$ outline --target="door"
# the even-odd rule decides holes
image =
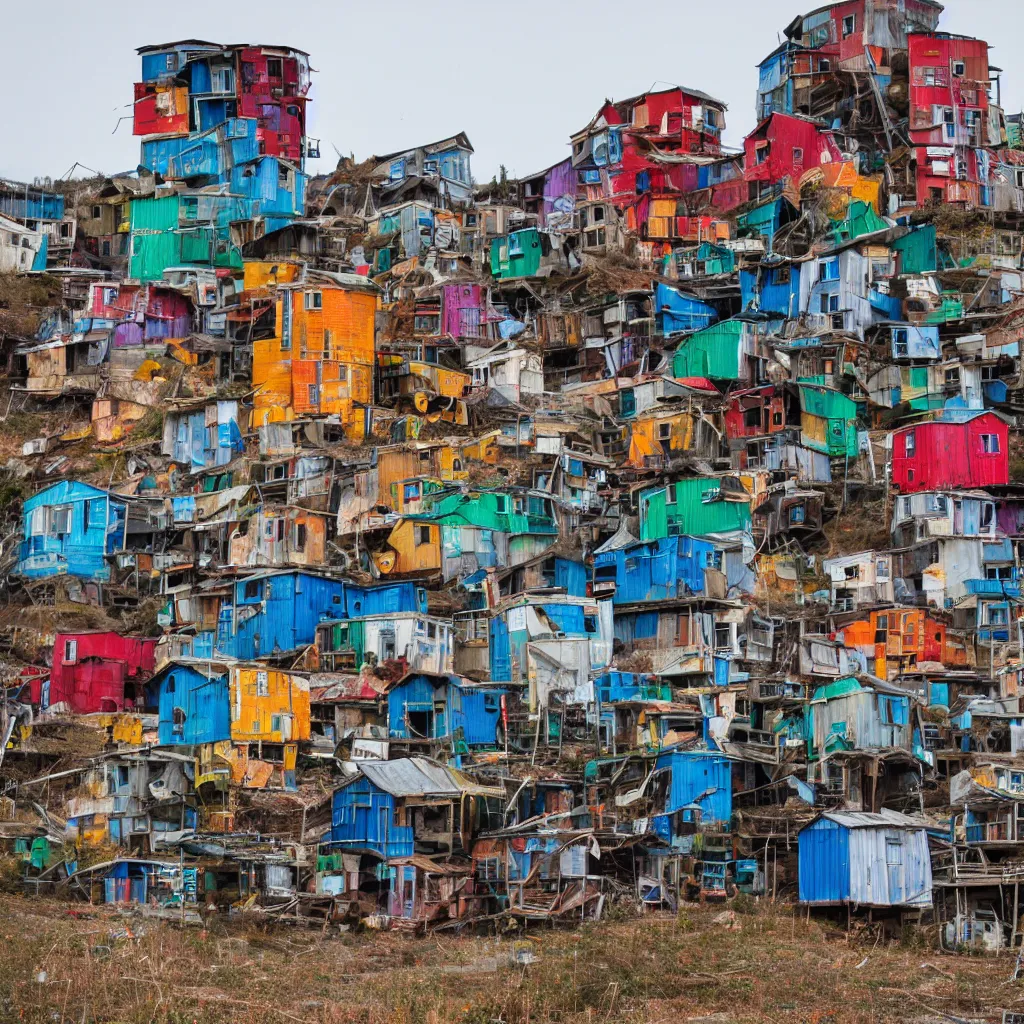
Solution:
[[[897,905],[905,902],[905,892],[903,854],[903,843],[901,838],[892,838],[886,837],[886,864],[888,880],[889,905]]]

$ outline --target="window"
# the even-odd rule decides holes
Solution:
[[[902,498],[902,514],[904,518],[912,516],[912,500],[909,496]]]
[[[830,72],[830,60],[826,58],[820,58],[818,62],[818,72]]]
[[[1010,565],[993,565],[985,567],[985,578],[989,580],[1010,581],[1013,579],[1013,567]]]
[[[64,643],[63,663],[67,664],[74,664],[77,660],[77,640],[73,639],[67,639]]]
[[[253,580],[245,582],[244,593],[245,600],[259,600],[261,591],[261,581],[257,580]]]
[[[310,406],[317,407],[319,406],[319,386],[315,384],[308,384],[308,403]]]
[[[180,707],[174,707],[172,714],[172,732],[176,735],[183,735],[186,718],[186,714],[184,709]]]
[[[824,314],[839,312],[839,294],[822,294],[820,297],[820,311]]]
[[[896,357],[907,357],[909,349],[909,342],[908,331],[903,328],[899,328],[892,331],[892,336],[894,348],[894,353]]]
[[[62,506],[54,506],[51,510],[51,525],[50,534],[53,536],[61,536],[68,535],[71,531],[72,506],[68,505]]]
[[[818,264],[818,281],[835,281],[839,280],[839,262],[838,258],[824,259]]]
[[[854,14],[843,17],[842,26],[842,35],[844,39],[855,33],[856,27],[856,15]]]
[[[802,524],[805,522],[806,514],[805,506],[792,506],[789,511],[789,520],[791,524]]]
[[[672,423],[660,423],[658,427],[658,432],[659,440],[664,441],[671,439],[672,431]]]
[[[775,411],[772,415],[772,426],[783,426],[783,413],[780,411]]]
[[[1000,450],[998,435],[992,434],[981,434],[982,451],[987,454],[998,454]]]
[[[980,529],[985,530],[989,530],[994,526],[995,520],[995,505],[991,502],[983,502],[981,506],[980,515]]]
[[[322,292],[318,291],[308,291],[304,293],[304,305],[306,310],[318,310],[322,309]]]
[[[889,624],[888,619],[888,615],[878,615],[876,622],[875,643],[886,643]]]
[[[436,639],[437,633],[437,628],[436,623],[428,621],[426,630],[428,639]]]
[[[103,240],[101,248],[101,255],[108,258],[111,254],[111,245],[109,240]]]
[[[267,63],[267,74],[269,79],[281,79],[283,76],[283,60],[280,58],[268,58]]]
[[[306,545],[307,535],[307,527],[305,523],[296,524],[295,541],[295,546],[297,550],[304,551]]]
[[[168,678],[166,689],[167,694],[174,694],[176,687],[176,681],[175,677],[172,673]]]
[[[908,718],[908,706],[904,698],[879,696],[879,700],[882,723],[889,725],[906,725]]]
[[[596,206],[591,210],[593,222],[605,221],[605,208],[602,206]]]
[[[429,526],[417,525],[415,528],[415,541],[417,546],[422,545],[429,545],[431,542],[431,531]]]
[[[265,697],[269,696],[269,679],[267,671],[258,671],[256,682],[256,695],[260,697]]]
[[[916,450],[916,432],[913,430],[907,432],[904,438],[905,457],[909,457],[915,454]]]
[[[983,609],[983,624],[992,625],[1006,625],[1008,622],[1008,608],[1004,605],[998,605],[986,604]]]
[[[509,510],[509,496],[500,494],[495,496],[496,510],[496,514],[508,514]]]
[[[952,69],[954,77],[964,77],[966,73],[966,69],[965,62],[961,60],[957,60],[953,62]]]
[[[234,70],[230,68],[219,68],[212,71],[212,92],[221,94],[234,92]]]
[[[102,208],[99,206],[92,206],[92,219],[100,219],[102,212]]]
[[[928,511],[938,513],[944,515],[948,514],[948,500],[946,496],[941,494],[931,494],[928,498]]]
[[[283,715],[271,715],[271,732],[276,733],[280,733],[282,729]]]
[[[794,164],[802,164],[804,156],[804,152],[802,148],[798,147],[794,147],[792,151],[792,159]]]

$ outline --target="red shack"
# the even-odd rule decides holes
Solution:
[[[929,201],[956,202],[977,205],[981,202],[981,187],[988,184],[987,161],[978,159],[978,150],[1002,144],[998,130],[990,130],[988,91],[990,82],[988,44],[979,39],[942,33],[913,33],[908,36],[910,75],[910,138],[915,148],[917,205],[923,205]]]
[[[982,488],[1008,484],[1008,425],[1001,417],[990,411],[976,413],[968,418],[933,420],[895,431],[889,436],[892,489],[906,493],[927,490]]]
[[[244,47],[239,50],[240,84],[238,103],[238,116],[256,118],[258,122],[257,136],[262,154],[298,161],[302,160],[309,81],[308,54],[302,51],[271,47]]]
[[[113,712],[132,708],[141,704],[142,685],[154,669],[157,638],[126,636],[113,632],[92,631],[79,633],[57,633],[55,641],[49,682],[32,682],[33,702],[43,710],[61,705],[75,713]]]
[[[830,163],[842,161],[842,155],[834,139],[832,131],[824,127],[822,123],[810,117],[775,112],[763,120],[744,140],[745,165],[744,176],[748,182],[765,182],[773,185],[787,176],[796,181],[808,170]]]
[[[782,387],[773,384],[732,393],[729,399],[725,414],[725,426],[728,439],[763,437],[786,429],[788,420],[785,393]]]

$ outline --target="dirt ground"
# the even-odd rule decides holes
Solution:
[[[1024,1012],[1024,982],[1010,983],[1014,957],[945,956],[911,935],[898,942],[866,934],[855,937],[784,908],[750,907],[747,913],[698,906],[675,915],[631,917],[570,930],[534,929],[528,934],[481,938],[436,934],[421,939],[393,933],[338,934],[233,921],[203,929],[121,915],[104,908],[0,895],[0,1020],[36,1022],[242,1022],[358,1022],[368,1024],[541,1024],[545,1022],[649,1024],[688,1021],[745,1022],[863,1022],[1001,1020],[1003,1009]]]

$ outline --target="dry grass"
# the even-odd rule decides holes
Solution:
[[[989,1017],[1004,1008],[1024,1008],[1024,986],[1010,984],[1011,958],[951,957],[896,943],[858,943],[784,909],[736,916],[734,929],[715,924],[716,909],[689,909],[680,915],[611,922],[574,931],[535,931],[538,961],[526,968],[511,963],[511,939],[432,937],[417,940],[392,934],[323,937],[315,932],[277,930],[269,933],[242,924],[191,931],[149,921],[120,919],[108,911],[0,895],[0,929],[6,954],[0,972],[0,1018],[28,1021],[209,1022],[310,1022],[376,1024],[549,1024],[646,1024],[692,1020],[716,1014],[719,1021],[881,1022],[937,1019],[934,1010],[964,1018]]]

